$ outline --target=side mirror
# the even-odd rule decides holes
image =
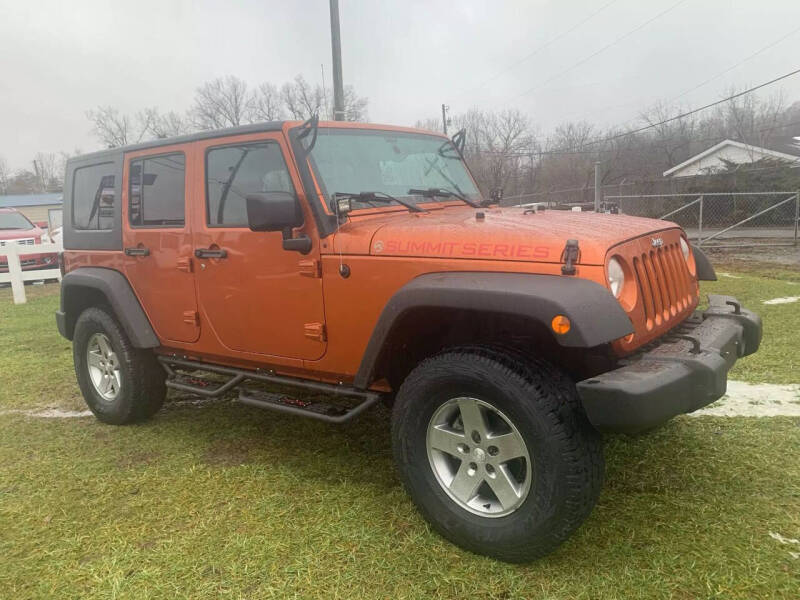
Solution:
[[[265,192],[267,193],[251,194],[246,196],[246,203],[249,228],[253,231],[284,231],[302,225],[303,217],[300,205],[294,194],[287,192]]]

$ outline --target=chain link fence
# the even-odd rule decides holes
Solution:
[[[755,192],[633,195],[621,195],[605,196],[604,203],[618,206],[620,213],[637,216],[670,220],[682,226],[693,240],[704,246],[797,245],[800,220],[800,192],[794,191]]]

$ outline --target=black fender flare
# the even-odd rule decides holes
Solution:
[[[127,279],[122,273],[113,269],[96,267],[80,267],[64,275],[61,284],[60,310],[55,314],[59,331],[66,339],[73,340],[75,323],[79,316],[78,311],[71,307],[83,305],[78,298],[89,290],[97,291],[105,297],[114,313],[115,318],[120,322],[134,347],[141,348],[153,348],[161,345],[147,317]]]
[[[692,251],[695,261],[697,278],[701,281],[717,281],[717,277],[713,266],[705,253],[696,245],[691,245]]]
[[[382,349],[390,336],[394,323],[409,310],[428,307],[482,311],[520,316],[537,321],[550,330],[553,317],[560,314],[568,317],[572,325],[569,333],[553,336],[561,346],[590,348],[624,337],[634,331],[632,322],[620,304],[604,286],[589,280],[563,276],[519,273],[485,272],[447,272],[421,275],[407,283],[392,296],[384,308],[373,331],[354,379],[354,386],[363,390],[370,384]]]

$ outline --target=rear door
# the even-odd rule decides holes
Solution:
[[[157,335],[162,341],[191,342],[198,340],[200,328],[195,288],[192,257],[192,241],[189,223],[188,199],[193,196],[194,188],[190,174],[190,145],[165,147],[127,155],[125,159],[124,184],[123,240],[125,272]]]
[[[202,315],[222,344],[235,351],[300,359],[318,359],[326,349],[322,284],[319,264],[319,243],[308,206],[303,201],[299,179],[294,171],[282,132],[199,142],[198,162],[203,162],[205,189],[205,210],[197,212],[193,229],[197,259],[197,285]],[[314,243],[311,252],[305,255],[283,248],[283,232],[253,232],[247,226],[246,195],[265,192],[288,192],[296,195],[303,206],[305,224],[296,233],[308,233]]]

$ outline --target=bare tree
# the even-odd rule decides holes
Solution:
[[[428,118],[416,121],[414,126],[418,129],[436,132],[440,132],[442,128],[442,123],[440,119],[434,118]]]
[[[281,87],[281,98],[286,109],[292,118],[306,120],[315,114],[319,114],[321,110],[324,110],[323,116],[329,118],[327,107],[325,105],[325,93],[322,87],[318,85],[314,86],[308,83],[302,75],[298,75],[292,82],[286,83]]]
[[[368,98],[358,96],[355,90],[352,86],[345,86],[344,91],[344,99],[345,121],[359,121],[363,122],[368,120]],[[333,115],[333,110],[330,106],[327,111],[329,115]],[[326,98],[332,98],[333,95],[331,90],[326,96]]]
[[[195,126],[201,130],[210,130],[237,126],[250,122],[252,110],[252,96],[248,91],[246,82],[234,76],[223,77],[205,83],[196,90],[194,105],[191,110],[192,118]]]
[[[662,171],[681,162],[690,156],[691,150],[690,144],[695,135],[696,122],[693,115],[678,118],[683,111],[680,106],[669,106],[663,103],[658,103],[651,109],[641,115],[642,120],[651,127],[647,135],[662,158],[654,168],[655,172]]]
[[[276,86],[268,82],[264,82],[253,92],[251,100],[251,118],[255,121],[276,121],[284,118],[284,112],[281,94]]]
[[[147,134],[149,130],[149,124],[140,122],[140,120],[121,113],[115,108],[111,106],[100,106],[95,109],[87,111],[86,115],[93,125],[93,132],[100,142],[107,147],[112,148],[140,142]]]
[[[40,182],[40,187],[39,191],[43,192],[57,190],[61,189],[62,181],[62,173],[59,161],[55,153],[49,153],[37,152],[33,160],[35,172]]]
[[[137,113],[137,118],[140,123],[145,125],[149,134],[153,137],[158,138],[166,138],[173,137],[190,133],[193,129],[190,120],[173,111],[162,114],[155,108],[149,108]]]
[[[305,120],[318,113],[323,119],[333,119],[332,90],[326,90],[320,85],[312,85],[299,74],[293,81],[283,85],[280,92],[282,102],[286,110],[292,118]],[[368,117],[367,109],[368,105],[368,99],[358,95],[352,86],[344,86],[344,105],[345,121],[366,121]]]

